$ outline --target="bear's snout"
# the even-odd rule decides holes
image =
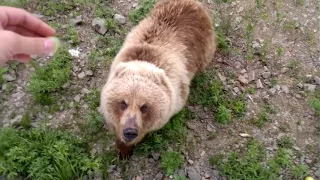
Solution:
[[[130,142],[131,141],[135,139],[138,135],[138,130],[135,128],[126,128],[128,129],[124,129],[123,134],[125,140]]]

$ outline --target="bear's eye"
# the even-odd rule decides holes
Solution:
[[[122,109],[124,111],[127,107],[127,105],[125,101],[122,101],[120,104],[121,111]]]
[[[145,113],[147,113],[148,108],[146,107],[148,106],[144,105],[140,107],[140,111],[144,114]]]

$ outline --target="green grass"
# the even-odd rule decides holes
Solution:
[[[278,139],[277,140],[277,145],[281,148],[286,148],[291,149],[294,144],[294,142],[292,138],[288,136],[283,136]]]
[[[56,99],[53,96],[54,93],[62,90],[62,85],[70,81],[71,67],[72,58],[68,52],[64,48],[60,48],[60,50],[54,55],[53,59],[51,59],[49,63],[43,67],[41,67],[35,63],[32,64],[35,69],[30,78],[30,83],[27,88],[32,95],[35,101],[43,105],[49,105],[54,103]]]
[[[212,112],[216,119],[219,123],[226,124],[230,122],[232,118],[242,118],[246,110],[246,102],[244,96],[233,97],[229,94],[223,90],[223,86],[220,80],[218,80],[214,72],[205,72],[196,76],[192,82],[191,86],[191,90],[189,98],[189,103],[192,105],[200,105],[207,108]]]
[[[5,78],[4,80],[3,76],[7,71],[9,69],[1,67],[0,68],[0,84],[4,83],[5,82]]]
[[[314,94],[314,96],[310,98],[308,103],[311,108],[314,109],[315,113],[316,116],[320,117],[320,90],[317,90]]]
[[[70,24],[68,24],[67,28],[66,26],[66,31],[67,31],[65,35],[62,38],[63,40],[68,41],[72,44],[74,45],[78,45],[80,42],[80,40],[78,32],[76,28]]]
[[[37,5],[37,7],[36,5],[38,11],[47,16],[53,16],[57,14],[69,14],[70,12],[70,11],[74,10],[80,5],[84,5],[86,2],[86,0],[67,0],[69,1],[64,0],[61,0],[57,1],[36,1]]]
[[[232,152],[228,153],[225,155],[220,153],[210,157],[210,161],[211,165],[219,169],[222,175],[230,179],[242,179],[251,180],[258,179],[263,180],[274,179],[278,179],[283,171],[292,171],[291,175],[285,175],[284,179],[292,179],[292,177],[304,177],[307,173],[308,168],[304,165],[293,166],[292,153],[285,148],[281,148],[277,151],[275,155],[267,159],[267,154],[264,148],[258,141],[250,139],[248,143],[248,149],[240,153]]]
[[[247,46],[246,58],[249,60],[252,60],[254,57],[253,58],[254,54],[254,50],[252,45],[253,37],[253,33],[254,27],[252,23],[250,22],[249,22],[246,28],[246,32]]]
[[[163,128],[159,130],[154,132],[148,133],[144,139],[135,149],[135,151],[138,155],[142,155],[147,154],[154,151],[155,152],[159,152],[165,150],[170,146],[176,147],[178,148],[186,143],[187,133],[187,121],[193,118],[193,114],[187,109],[183,109],[183,110],[173,117],[171,119]]]
[[[262,128],[266,123],[271,121],[270,115],[273,114],[275,114],[275,112],[274,108],[268,105],[265,105],[260,111],[258,114],[258,117],[255,117],[251,119],[251,124],[255,125],[260,128]]]
[[[176,170],[182,165],[183,161],[183,159],[180,153],[173,151],[169,151],[171,150],[164,152],[161,157],[161,166],[164,170],[167,175],[172,175],[175,171]]]
[[[129,14],[129,20],[136,24],[138,24],[154,6],[156,2],[155,0],[139,0],[139,5],[136,9],[132,10]]]
[[[53,179],[69,179],[82,178],[86,175],[91,175],[97,172],[99,172],[103,165],[100,158],[91,156],[87,148],[86,143],[79,138],[70,134],[69,133],[42,127],[37,129],[25,130],[23,129],[19,130],[11,128],[0,128],[0,173],[10,179],[17,179],[18,177],[22,177],[34,179],[44,179],[48,180]]]
[[[21,8],[26,6],[29,0],[0,0],[0,6],[9,6]]]

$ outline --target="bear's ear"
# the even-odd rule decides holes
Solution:
[[[126,68],[126,66],[124,64],[120,63],[116,68],[113,76],[119,78],[120,78],[124,75]]]
[[[165,77],[167,77],[165,71],[161,69],[162,70],[157,71],[156,76],[156,84],[160,85],[158,86],[163,86],[167,88],[169,87],[168,83],[169,83],[167,78]]]

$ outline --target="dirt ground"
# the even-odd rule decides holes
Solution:
[[[320,75],[320,55],[319,2],[315,0],[305,0],[301,1],[289,0],[276,0],[272,1],[248,0],[224,2],[219,2],[212,0],[203,0],[203,4],[212,11],[216,27],[223,26],[228,28],[227,39],[231,47],[227,53],[218,52],[210,67],[218,69],[226,90],[236,94],[253,91],[253,93],[246,94],[247,106],[245,116],[240,119],[233,119],[232,123],[225,125],[220,124],[215,121],[211,113],[199,106],[187,106],[197,117],[188,122],[188,142],[184,156],[184,162],[178,173],[183,173],[191,179],[198,179],[193,177],[200,177],[204,179],[226,179],[219,175],[219,170],[210,165],[209,160],[211,156],[220,152],[241,151],[245,148],[248,139],[244,134],[260,141],[271,156],[278,150],[277,143],[281,137],[288,136],[293,139],[294,162],[308,165],[310,169],[310,175],[316,179],[320,177],[320,155],[319,130],[317,126],[320,120],[308,104],[310,92],[318,90],[320,86],[313,78]],[[31,119],[34,125],[44,121],[56,127],[62,125],[71,125],[67,128],[75,127],[75,122],[85,121],[85,117],[81,113],[87,110],[88,106],[83,100],[86,92],[102,86],[106,80],[107,68],[102,61],[90,74],[88,66],[90,53],[99,47],[97,39],[98,34],[92,26],[92,20],[96,17],[91,6],[80,7],[74,12],[49,16],[43,15],[35,9],[36,5],[31,3],[28,6],[28,10],[41,16],[43,20],[50,23],[55,22],[66,24],[78,15],[82,15],[81,24],[74,26],[79,35],[80,43],[72,48],[78,50],[80,55],[74,58],[72,72],[72,82],[68,86],[68,92],[59,101],[78,105],[78,108],[71,108],[59,110],[51,114],[47,112],[39,112]],[[7,126],[19,120],[22,116],[34,103],[30,94],[26,89],[31,73],[35,70],[29,65],[20,64],[8,73],[10,76],[2,86],[0,90],[0,125]],[[152,154],[145,157],[133,156],[125,172],[118,166],[109,169],[113,179],[129,178],[140,179],[160,179],[164,178],[158,159]],[[111,4],[116,13],[125,17],[126,21],[122,26],[129,30],[133,25],[128,18],[128,13],[138,5],[138,0],[113,0]],[[274,112],[268,115],[269,121],[261,128],[251,123],[253,118],[259,118],[259,113],[267,106],[272,107]],[[253,59],[248,61],[247,44],[248,40],[252,43]],[[39,58],[36,60],[42,64],[46,64],[50,58]],[[253,31],[248,31],[248,22],[252,23]],[[13,84],[13,89],[8,93],[8,84]],[[261,7],[257,8],[257,3],[262,3]],[[216,138],[207,138],[214,134]],[[62,34],[64,29],[58,29]],[[246,77],[247,81],[241,78]]]

